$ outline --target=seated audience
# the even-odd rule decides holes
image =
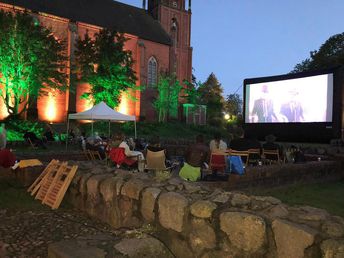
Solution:
[[[164,150],[166,149],[161,146],[161,145],[159,136],[154,136],[150,141],[147,146],[146,149],[151,151],[155,152],[163,150]]]
[[[279,146],[276,142],[275,144],[276,137],[274,135],[270,134],[265,137],[265,141],[266,141],[263,145],[263,149],[270,150],[280,150],[280,144]]]
[[[122,148],[124,149],[124,153],[127,158],[138,161],[138,167],[139,171],[143,171],[144,169],[144,157],[142,152],[130,150],[130,148],[125,138],[125,135],[122,133],[117,133],[114,137],[110,143],[109,149],[110,153],[110,157],[115,150],[113,150],[111,149],[118,148]]]
[[[214,139],[210,141],[210,150],[211,152],[221,150],[219,151],[223,151],[227,150],[227,144],[221,139],[221,135],[220,133],[216,133],[214,136]]]
[[[283,147],[276,143],[275,144],[276,137],[274,135],[270,134],[265,137],[266,142],[263,145],[263,149],[266,150],[278,150],[280,159],[283,160],[284,160],[284,156],[285,156],[283,151]]]
[[[238,128],[237,134],[238,138],[233,139],[230,143],[229,148],[230,146],[230,149],[241,151],[246,151],[251,148],[253,147],[252,142],[252,141],[244,137],[244,131],[242,128]]]
[[[196,143],[189,145],[186,152],[186,162],[192,166],[197,167],[204,167],[204,162],[208,163],[209,162],[210,154],[210,150],[208,146],[204,143],[204,139],[203,135],[198,135],[196,138]]]
[[[96,133],[95,131],[94,136],[91,136],[86,139],[86,148],[90,150],[97,151],[98,151],[102,159],[105,159],[106,155],[105,154],[105,149],[106,149],[103,143],[103,141],[101,137],[99,136],[97,132]]]
[[[143,152],[135,151],[130,150],[130,148],[126,140],[125,141],[125,136],[124,134],[120,134],[120,137],[122,141],[119,145],[118,147],[120,148],[124,148],[125,154],[128,157],[137,157],[137,156],[142,160],[144,160],[144,157],[142,153]]]
[[[186,162],[184,162],[184,165],[180,171],[179,174],[180,177],[186,180],[192,181],[196,181],[201,178],[201,170],[207,166],[206,164],[209,160],[210,150],[206,144],[204,144],[204,140],[203,135],[198,135],[196,138],[196,143],[189,145],[189,146],[186,152]]]

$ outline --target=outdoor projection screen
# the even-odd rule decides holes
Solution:
[[[300,78],[254,83],[245,82],[245,123],[303,123],[326,122],[332,122],[333,102],[333,73],[319,75]]]

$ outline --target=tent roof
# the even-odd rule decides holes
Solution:
[[[90,109],[85,111],[73,114],[69,114],[68,118],[70,119],[81,120],[96,120],[117,121],[135,121],[136,117],[134,116],[126,115],[116,111],[112,109],[103,102],[100,102],[100,103],[94,106]]]

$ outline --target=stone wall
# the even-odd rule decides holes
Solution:
[[[138,227],[149,223],[156,228],[154,235],[166,244],[176,257],[291,257],[295,258],[308,257],[321,257],[332,258],[344,256],[344,218],[330,215],[324,210],[306,206],[294,207],[287,206],[277,199],[272,197],[251,196],[238,192],[227,192],[220,189],[213,190],[203,184],[183,181],[178,178],[171,178],[166,181],[162,182],[152,175],[145,173],[130,174],[129,172],[100,166],[92,166],[84,162],[79,164],[79,170],[73,181],[65,198],[77,208],[111,225],[115,228],[126,227]]]

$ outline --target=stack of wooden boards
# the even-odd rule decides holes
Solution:
[[[43,204],[49,205],[52,209],[57,209],[61,203],[66,192],[79,166],[68,166],[68,162],[61,162],[57,160],[52,160],[47,166],[42,173],[28,189],[32,196],[36,194],[35,199],[41,200]]]

